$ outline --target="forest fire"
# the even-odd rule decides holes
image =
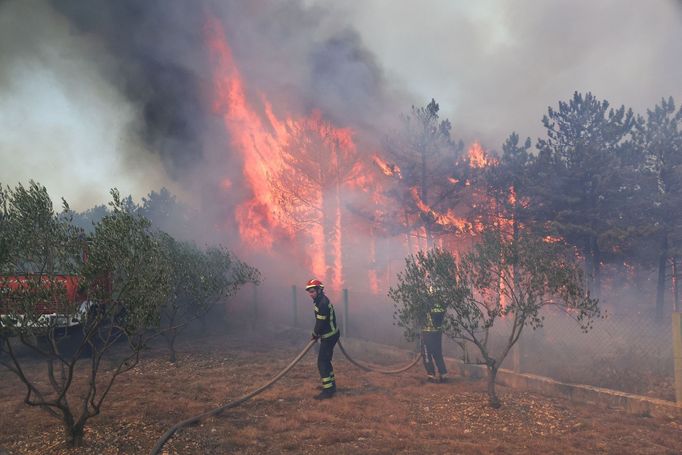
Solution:
[[[471,226],[463,219],[456,216],[449,211],[446,213],[440,213],[434,210],[424,203],[419,196],[417,188],[412,188],[410,193],[420,211],[426,215],[433,218],[436,224],[446,227],[454,229],[454,232],[467,232],[471,231]]]
[[[476,141],[472,144],[468,150],[467,155],[469,163],[472,168],[483,168],[492,164],[494,164],[494,160],[488,157],[480,143]]]
[[[356,150],[351,131],[345,128],[337,128],[324,120],[320,112],[314,112],[307,118],[278,118],[265,95],[261,95],[265,119],[261,117],[247,99],[245,86],[220,23],[212,18],[206,25],[206,38],[214,66],[214,111],[222,116],[234,148],[240,152],[243,163],[242,171],[253,197],[237,206],[235,215],[242,240],[254,248],[272,249],[277,240],[297,239],[310,246],[303,249],[311,273],[330,282],[333,289],[340,289],[343,282],[341,211],[340,193],[344,183],[358,173],[359,163],[355,161]]]
[[[347,281],[345,265],[351,257],[359,269],[351,272],[362,276],[367,289],[378,294],[387,284],[381,282],[385,265],[375,249],[379,230],[386,236],[386,229],[375,229],[374,224],[388,211],[380,181],[382,175],[401,181],[403,177],[400,167],[383,159],[375,151],[368,160],[359,152],[351,129],[332,125],[318,109],[306,116],[278,115],[265,93],[261,93],[257,104],[248,99],[246,85],[234,58],[219,20],[208,19],[205,29],[205,37],[213,67],[213,111],[221,116],[231,141],[230,147],[239,153],[243,177],[250,196],[237,205],[234,215],[242,242],[253,250],[272,251],[283,245],[295,246],[301,262],[311,275],[321,277],[333,291],[339,291]],[[443,232],[457,235],[473,233],[475,227],[449,209],[442,213],[426,204],[420,197],[417,188],[408,191],[422,217],[438,225]],[[402,236],[395,246],[407,254],[418,248],[428,248],[430,235],[424,226],[411,226],[407,219],[391,221],[401,227],[388,229]],[[468,151],[467,162],[473,168],[481,168],[494,163],[476,141]],[[352,219],[354,211],[348,207],[360,204],[365,213],[375,213],[359,223]],[[220,186],[226,191],[233,187],[233,180],[225,178]],[[352,251],[364,251],[368,256],[360,259]],[[459,180],[449,177],[450,184],[457,184]]]
[[[378,166],[384,175],[389,176],[397,176],[398,178],[402,178],[400,168],[396,164],[392,164],[382,160],[379,156],[375,154],[372,158],[374,163]]]

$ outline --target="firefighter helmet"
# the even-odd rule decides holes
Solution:
[[[307,291],[307,290],[315,288],[324,289],[324,285],[323,284],[320,280],[316,279],[313,278],[308,281],[305,286],[305,290]]]

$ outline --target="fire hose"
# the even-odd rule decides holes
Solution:
[[[416,356],[415,359],[405,366],[397,369],[384,369],[378,366],[363,365],[351,358],[344,348],[340,340],[339,341],[339,347],[341,351],[350,362],[357,367],[365,371],[372,372],[376,372],[384,374],[398,374],[404,372],[408,370],[418,363],[421,358],[421,353]]]
[[[317,340],[311,340],[295,359],[285,368],[281,371],[267,383],[255,390],[233,401],[214,409],[190,418],[176,424],[163,434],[150,453],[150,455],[158,455],[161,449],[174,433],[180,429],[196,423],[203,418],[220,414],[224,410],[237,406],[270,387],[293,368],[305,355],[312,347]]]
[[[178,430],[196,423],[207,417],[218,415],[227,409],[235,407],[266,390],[285,375],[303,358],[316,342],[318,340],[312,339],[303,349],[294,360],[268,382],[257,389],[237,399],[219,407],[205,412],[175,424],[159,438],[149,455],[158,455],[165,444]],[[351,363],[362,370],[370,372],[376,372],[386,374],[397,374],[406,371],[415,365],[422,358],[420,353],[411,363],[404,367],[392,370],[388,370],[375,366],[369,366],[361,364],[350,357],[339,340],[339,346],[342,352]]]

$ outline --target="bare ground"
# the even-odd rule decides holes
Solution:
[[[313,400],[318,382],[314,352],[309,353],[291,372],[271,388],[241,406],[179,432],[165,445],[166,454],[253,454],[276,453],[316,454],[324,452],[340,454],[532,454],[682,454],[682,419],[665,419],[628,415],[618,410],[609,410],[504,388],[497,389],[504,404],[498,411],[487,408],[483,382],[454,376],[449,384],[426,384],[421,364],[398,377],[360,371],[345,360],[337,348],[334,367],[340,389],[334,399],[320,402]],[[161,345],[146,353],[140,365],[118,380],[101,413],[87,424],[85,447],[70,450],[63,445],[61,425],[39,409],[23,405],[23,390],[18,380],[5,369],[0,369],[0,454],[149,454],[158,437],[175,423],[240,397],[266,382],[292,360],[308,341],[287,331],[259,337],[231,332],[224,336],[209,336],[179,343],[179,361],[173,366],[166,361],[166,354]],[[387,362],[405,363],[405,359],[383,359]]]

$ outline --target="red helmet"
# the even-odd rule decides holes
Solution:
[[[305,290],[308,290],[313,288],[317,288],[324,289],[324,285],[323,284],[320,280],[316,279],[313,278],[308,281],[305,286]]]

